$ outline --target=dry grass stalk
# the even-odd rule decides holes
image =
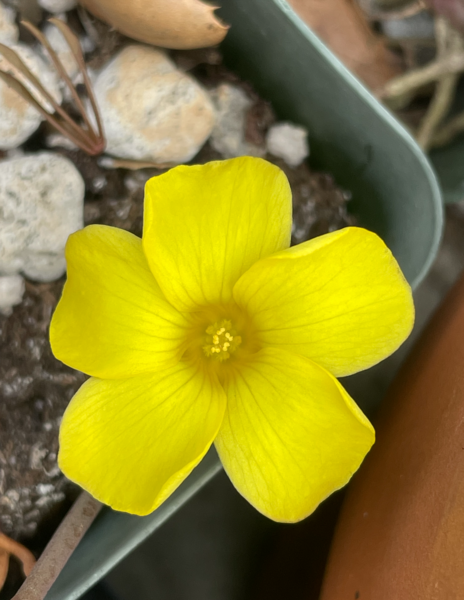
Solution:
[[[67,43],[75,59],[82,77],[94,119],[90,118],[84,104],[60,59],[42,32],[29,22],[23,21],[22,23],[46,49],[59,75],[68,87],[75,106],[83,120],[83,124],[75,121],[60,105],[44,87],[24,63],[15,51],[0,43],[0,52],[16,71],[22,75],[42,100],[36,99],[18,77],[0,68],[0,78],[30,104],[56,129],[89,155],[95,156],[101,154],[105,147],[105,141],[102,123],[87,71],[85,61],[77,37],[64,22],[56,18],[51,18],[50,22],[59,29]],[[54,112],[48,112],[46,103],[52,106]],[[93,119],[96,123],[96,129],[93,123]]]

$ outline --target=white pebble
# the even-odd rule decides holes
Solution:
[[[55,486],[52,484],[46,484],[40,483],[36,485],[36,490],[39,495],[43,496],[48,495],[51,493],[55,491]]]
[[[38,4],[44,9],[52,13],[60,13],[68,11],[74,9],[77,5],[77,0],[38,0]]]
[[[83,226],[84,181],[71,161],[57,154],[44,152],[19,158],[0,161],[0,261],[0,273],[5,274],[23,273],[27,277],[39,281],[53,281],[65,273],[64,246],[69,235]]]
[[[304,127],[294,125],[290,123],[278,123],[270,127],[266,139],[267,151],[275,156],[283,159],[289,166],[294,167],[299,166],[309,154],[308,133]]]
[[[4,82],[0,79],[0,149],[5,150],[15,148],[24,142],[38,127],[43,119],[39,112]],[[45,88],[58,103],[62,101],[58,78],[56,74],[45,61],[40,58],[31,48],[22,44],[17,44],[12,47],[30,70],[40,81]],[[40,100],[40,95],[34,91],[31,85],[4,57],[0,55],[0,68],[16,76],[27,88],[36,99]],[[47,102],[42,103],[50,112],[53,107]]]
[[[12,307],[20,303],[22,299],[25,289],[24,279],[19,275],[11,275],[1,276],[0,274],[0,314],[9,315],[12,311]]]
[[[9,46],[15,44],[18,40],[19,36],[19,32],[18,28],[15,23],[15,13],[11,8],[3,6],[0,1],[0,43],[2,43]]]
[[[247,112],[251,105],[251,101],[241,88],[228,84],[222,84],[210,93],[214,105],[216,110],[216,124],[212,132],[210,140],[211,146],[225,158],[230,158],[247,155],[260,156],[264,155],[264,150],[246,141],[245,137],[246,117]]]
[[[213,106],[205,90],[191,77],[178,70],[169,58],[161,51],[144,45],[130,45],[121,51],[98,75],[94,84],[95,93],[102,117],[107,141],[106,152],[118,158],[151,161],[162,164],[175,164],[188,161],[195,155],[211,133],[215,119]]]
[[[58,132],[52,131],[46,136],[45,141],[45,145],[49,148],[64,148],[70,150],[76,150],[78,147],[69,138]]]

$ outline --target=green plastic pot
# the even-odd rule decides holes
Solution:
[[[445,203],[454,203],[464,200],[464,137],[460,136],[451,143],[445,147],[431,151],[430,158],[439,180],[443,196]]]
[[[436,254],[442,231],[442,205],[438,185],[426,158],[408,134],[398,123],[343,66],[293,12],[284,0],[221,0],[222,8],[219,13],[232,27],[221,49],[229,65],[245,79],[250,80],[261,95],[272,102],[280,118],[304,125],[309,129],[312,167],[333,173],[339,185],[353,192],[351,210],[358,218],[359,224],[375,231],[384,239],[395,255],[410,283],[415,287],[426,274]],[[213,449],[177,491],[157,510],[149,516],[141,518],[104,509],[47,595],[47,600],[71,600],[77,598],[94,584],[157,528],[201,487],[221,469]]]

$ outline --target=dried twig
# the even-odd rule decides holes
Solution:
[[[13,600],[43,600],[52,585],[102,507],[101,503],[94,499],[86,492],[82,492],[60,525],[21,588],[13,598]]]
[[[436,129],[441,123],[448,113],[454,98],[455,92],[459,77],[458,73],[453,73],[442,76],[438,81],[436,89],[426,114],[421,124],[416,136],[418,142],[425,151],[429,149]],[[463,50],[463,39],[460,33],[458,32],[450,25],[448,20],[442,17],[436,17],[435,24],[438,58],[446,58],[447,54],[459,52]]]
[[[74,103],[85,125],[78,123],[69,115],[43,86],[21,59],[15,51],[0,43],[0,52],[10,64],[29,84],[39,98],[38,101],[34,96],[16,75],[0,69],[0,78],[16,91],[30,104],[55,128],[80,148],[91,155],[97,155],[102,153],[105,147],[105,139],[101,120],[86,67],[85,61],[77,37],[64,22],[53,17],[50,22],[59,29],[66,41],[77,63],[87,94],[97,127],[95,128],[84,104],[58,56],[43,33],[29,22],[21,22],[46,49],[58,73],[70,91]]]
[[[420,88],[441,78],[442,76],[453,73],[461,73],[464,69],[464,51],[451,53],[421,68],[410,71],[389,81],[381,90],[377,90],[376,94],[380,99],[389,101],[393,99],[397,101],[405,97],[409,97],[412,92],[416,92]]]
[[[368,19],[372,21],[399,20],[413,16],[428,8],[424,0],[417,0],[406,6],[399,9],[385,10],[372,10],[372,0],[358,0],[359,4],[366,14]]]
[[[28,576],[31,572],[35,564],[35,558],[29,550],[19,543],[13,540],[0,532],[0,591],[5,583],[8,571],[10,554],[18,559],[21,563],[23,572],[25,576]]]

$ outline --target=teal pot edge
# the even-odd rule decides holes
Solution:
[[[327,60],[341,76],[350,82],[353,88],[357,90],[361,98],[365,100],[380,117],[384,119],[399,136],[408,144],[420,163],[423,167],[425,175],[428,179],[435,200],[434,207],[434,214],[437,224],[434,237],[431,244],[429,254],[420,272],[410,283],[413,290],[417,288],[429,271],[437,255],[443,235],[444,223],[444,201],[441,187],[436,172],[428,158],[412,136],[391,112],[376,99],[373,95],[344,65],[325,45],[311,29],[302,21],[285,0],[270,0],[282,8],[295,25],[311,40],[313,45]]]
[[[315,49],[331,63],[334,69],[356,89],[362,99],[389,124],[394,131],[408,144],[422,166],[427,177],[435,200],[434,205],[434,214],[437,224],[434,237],[431,244],[429,254],[420,272],[410,283],[413,290],[417,288],[429,271],[437,255],[442,240],[444,227],[444,198],[437,174],[431,162],[412,136],[395,116],[383,105],[377,99],[327,47],[311,29],[295,13],[286,0],[269,0],[282,8],[294,25],[299,29],[310,39]],[[453,202],[450,197],[449,201],[446,197],[446,202]],[[463,159],[464,157],[464,143],[463,145]]]

